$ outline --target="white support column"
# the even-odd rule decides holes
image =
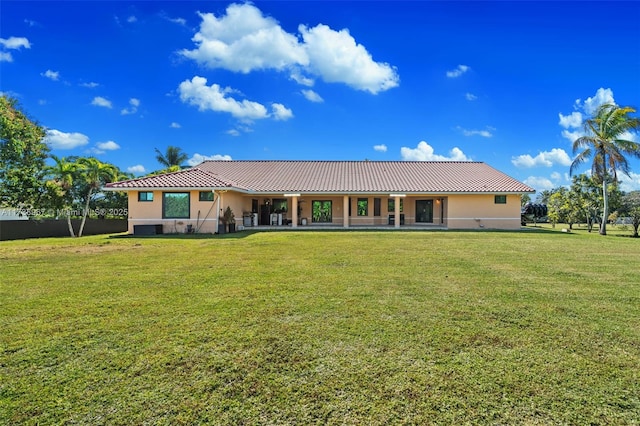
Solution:
[[[292,199],[292,228],[297,228],[298,224],[298,196],[293,196]]]
[[[290,193],[288,194],[286,193],[283,195],[287,198],[291,199],[292,215],[292,226],[293,228],[297,228],[298,216],[298,198],[299,198],[301,194],[297,193]]]
[[[401,197],[398,196],[394,197],[394,213],[395,217],[394,226],[397,229],[401,228],[400,227],[400,203]]]
[[[345,228],[349,228],[349,196],[344,194],[343,199],[343,227]]]

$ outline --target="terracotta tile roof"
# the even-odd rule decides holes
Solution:
[[[339,193],[518,193],[535,192],[532,188],[481,162],[433,162],[411,161],[206,161],[191,169],[165,175],[137,179],[113,184],[107,187],[123,189],[153,187],[179,188],[192,187],[214,188],[219,187],[233,187],[243,191],[263,193],[276,192]]]
[[[175,172],[146,177],[107,184],[106,188],[118,189],[141,188],[227,188],[233,187],[241,189],[245,189],[241,185],[231,181],[225,180],[213,173],[196,167]]]

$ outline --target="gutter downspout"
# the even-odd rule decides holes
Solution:
[[[216,224],[215,233],[218,233],[219,228],[220,214],[219,215],[220,209],[220,202],[221,194],[218,194],[217,207],[218,214],[216,216]],[[215,191],[211,191],[214,192],[214,198],[215,196]]]
[[[215,195],[215,190],[212,189],[211,192],[213,193],[214,201],[211,206],[205,217],[203,219],[202,223],[196,228],[195,233],[198,233],[200,229],[204,224],[206,220],[210,214],[213,209],[215,205],[215,199],[216,193]],[[216,231],[217,233],[217,220],[219,219],[216,219],[216,227],[214,231],[214,235]]]

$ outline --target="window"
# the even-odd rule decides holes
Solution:
[[[391,197],[388,201],[388,212],[395,212],[395,200],[392,198]],[[403,199],[405,198],[400,198],[400,212],[403,212]]]
[[[495,195],[494,203],[497,204],[506,204],[507,202],[507,196],[505,195]]]
[[[312,200],[312,222],[317,223],[332,223],[332,202],[328,200]]]
[[[148,202],[153,201],[153,192],[138,192],[138,201],[141,202]]]
[[[357,216],[368,216],[368,199],[366,198],[358,198],[357,203]]]
[[[214,193],[211,191],[200,191],[199,194],[199,201],[213,201],[214,199]]]
[[[163,218],[168,219],[188,219],[190,216],[190,206],[189,193],[173,193],[163,192]]]
[[[278,213],[286,213],[288,209],[288,200],[286,199],[281,199],[275,198],[272,200],[273,212]]]
[[[374,216],[381,216],[381,199],[379,198],[374,198]]]

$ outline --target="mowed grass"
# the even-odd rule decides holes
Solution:
[[[542,230],[519,232],[299,232],[241,233],[219,237],[112,238],[105,236],[0,242],[0,424],[297,424],[532,424],[640,424],[640,239]]]

